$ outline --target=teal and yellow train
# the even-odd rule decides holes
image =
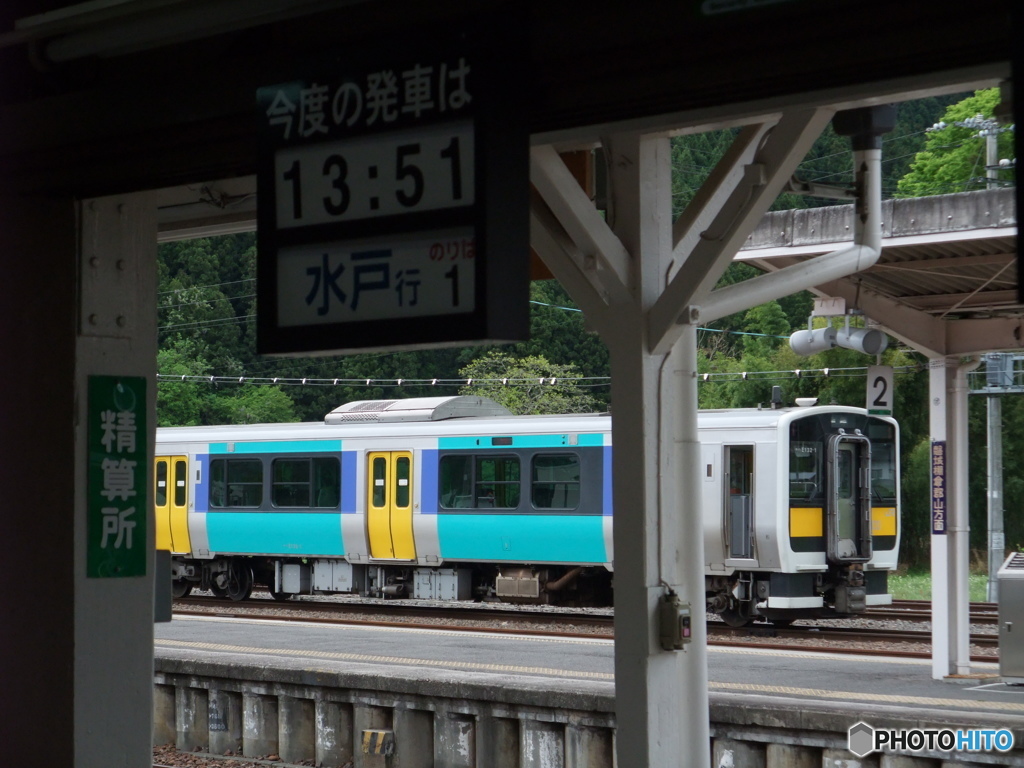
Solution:
[[[175,596],[199,588],[242,601],[260,584],[278,599],[309,593],[342,593],[432,599],[495,599],[523,603],[610,604],[613,570],[610,415],[514,416],[487,399],[472,396],[353,402],[332,411],[322,423],[170,428],[157,430],[154,484],[158,548],[171,550]],[[899,542],[898,430],[895,422],[851,407],[813,406],[700,412],[699,420],[707,607],[732,623],[857,614],[869,606],[890,603],[886,575],[896,567]]]

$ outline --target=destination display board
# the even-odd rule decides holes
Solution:
[[[293,81],[260,88],[258,93],[261,145],[258,178],[258,352],[269,354],[321,354],[523,340],[528,334],[529,235],[528,127],[525,122],[521,52],[508,26],[471,25],[458,32],[409,34],[384,40],[362,52],[345,51],[329,64],[309,64],[309,73]]]

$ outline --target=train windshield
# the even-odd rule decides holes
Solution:
[[[824,503],[826,491],[826,451],[829,436],[836,434],[843,428],[848,435],[859,429],[871,441],[872,504],[877,505],[896,505],[896,430],[891,423],[867,415],[850,413],[820,413],[809,415],[794,421],[790,427],[790,499],[803,504],[809,502]]]

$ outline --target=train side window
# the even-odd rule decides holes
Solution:
[[[308,458],[301,459],[273,459],[272,464],[272,501],[275,507],[290,507],[301,508],[310,506],[311,498],[311,463]]]
[[[577,454],[538,454],[532,458],[531,483],[531,496],[533,505],[539,509],[575,509],[579,506],[580,494],[580,462]]]
[[[340,461],[334,457],[321,457],[312,459],[313,471],[313,493],[315,500],[314,506],[318,508],[338,508],[340,501]]]
[[[476,471],[474,495],[474,507],[479,508],[512,509],[519,507],[521,479],[519,458],[515,456],[477,456],[476,461]]]
[[[211,475],[210,508],[257,508],[261,505],[263,496],[263,468],[262,461],[258,459],[213,459],[211,463]]]
[[[372,497],[372,505],[377,508],[383,507],[386,502],[386,482],[387,460],[385,457],[375,457],[372,463],[373,490]]]
[[[186,503],[186,462],[182,460],[178,460],[174,462],[174,505],[178,507],[183,507]]]
[[[446,455],[441,458],[439,464],[439,501],[441,508],[448,509],[467,508],[471,506],[472,492],[472,464],[471,457],[466,455]]]
[[[396,459],[395,466],[396,478],[395,501],[395,505],[400,508],[407,508],[410,504],[410,479],[411,463],[409,457],[405,456],[401,456]]]
[[[161,459],[156,462],[155,493],[155,506],[165,506],[167,503],[167,479],[168,469],[166,460]]]

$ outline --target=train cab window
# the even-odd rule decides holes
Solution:
[[[580,496],[580,461],[576,454],[540,454],[533,457],[531,475],[531,496],[534,507],[541,509],[575,509],[579,506]]]
[[[156,507],[166,506],[167,502],[167,485],[168,463],[166,459],[161,459],[156,462],[155,503]]]
[[[790,499],[808,500],[819,497],[824,493],[824,487],[822,471],[823,457],[823,446],[822,442],[802,441],[793,440],[790,446]]]
[[[275,459],[272,463],[272,499],[275,507],[309,508],[337,508],[340,498],[339,477],[340,473],[338,459],[325,457],[323,458],[299,458]]]
[[[521,479],[519,458],[515,456],[500,456],[496,457],[477,457],[475,469],[474,506],[478,508],[513,509],[519,507]]]
[[[210,462],[211,481],[210,508],[259,508],[263,499],[263,465],[260,459],[214,459]]]
[[[875,502],[890,503],[895,504],[896,498],[896,478],[897,462],[895,436],[895,431],[892,425],[886,422],[875,421],[868,424],[868,436],[871,441],[871,468],[872,494]]]

